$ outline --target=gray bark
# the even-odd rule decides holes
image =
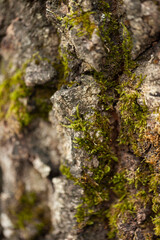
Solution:
[[[0,111],[5,113],[0,121],[0,235],[1,239],[20,240],[38,239],[49,240],[80,240],[131,239],[135,240],[160,239],[160,230],[159,187],[160,182],[159,165],[159,143],[160,125],[159,121],[160,87],[159,83],[160,73],[160,5],[160,1],[126,0],[122,1],[118,0],[111,1],[97,0],[58,1],[54,0],[41,1],[37,0],[4,1],[0,0],[0,62],[1,66],[0,81],[2,85],[8,77],[12,82],[14,74],[25,66],[24,71],[21,77],[30,92],[28,96],[21,96],[17,99],[27,110],[31,116],[45,103],[44,107],[40,111],[27,126],[20,127],[19,119],[14,114],[6,118],[9,103],[1,107]],[[53,106],[46,119],[43,115],[43,110],[46,114],[46,103]],[[17,83],[5,94],[12,94],[21,83]],[[82,218],[78,217],[78,210],[84,210]],[[85,142],[81,148],[78,144],[80,140]],[[60,163],[63,169],[62,174],[59,169]],[[1,98],[6,98],[3,90]],[[43,98],[38,103],[38,96]],[[136,66],[132,61],[136,60]]]

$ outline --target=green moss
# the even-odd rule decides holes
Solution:
[[[145,208],[150,206],[150,208],[152,211],[150,220],[150,224],[154,223],[154,227],[155,235],[160,236],[160,227],[159,223],[160,209],[159,188],[160,180],[160,174],[153,171],[153,169],[146,166],[144,169],[137,169],[134,180],[131,183],[129,179],[127,179],[130,185],[134,183],[137,190],[138,190],[135,197],[136,201],[140,204]],[[144,162],[143,167],[145,164]]]
[[[109,189],[111,189],[111,184],[113,183],[110,179],[112,174],[114,163],[117,162],[117,158],[113,151],[112,151],[110,147],[111,143],[111,138],[110,136],[111,130],[108,117],[97,111],[96,110],[89,119],[85,120],[85,116],[81,116],[77,105],[77,110],[75,115],[73,116],[73,120],[69,119],[70,124],[66,127],[74,129],[76,131],[82,132],[83,137],[75,138],[75,143],[77,148],[83,148],[87,152],[89,157],[86,161],[92,161],[92,158],[96,156],[99,162],[99,167],[90,169],[85,168],[81,178],[76,180],[76,184],[79,184],[84,190],[84,194],[81,205],[77,209],[76,217],[80,227],[93,223],[98,219],[106,219],[106,210],[102,206],[99,210],[99,206],[104,204],[109,201]],[[92,172],[94,176],[90,177],[87,173],[88,170]],[[72,178],[69,176],[70,180]]]
[[[131,59],[132,41],[129,33],[127,29],[123,24],[119,24],[116,18],[110,12],[109,4],[104,1],[99,1],[98,9],[104,13],[104,17],[98,30],[107,52],[106,63],[103,72],[97,72],[93,70],[93,76],[100,89],[98,110],[95,110],[90,118],[86,119],[86,115],[81,115],[78,105],[76,114],[69,119],[66,127],[71,128],[81,133],[81,137],[75,138],[74,142],[76,148],[82,148],[88,155],[87,161],[92,161],[95,156],[98,160],[100,165],[96,168],[90,168],[84,167],[81,178],[76,179],[71,175],[68,166],[63,173],[70,179],[83,188],[84,192],[82,202],[77,208],[76,216],[79,228],[83,228],[87,225],[96,223],[98,221],[108,221],[109,229],[108,238],[114,238],[118,232],[118,221],[126,223],[128,219],[134,218],[139,207],[136,200],[145,208],[151,207],[153,220],[149,219],[150,223],[155,225],[155,234],[159,237],[159,214],[160,214],[158,189],[160,180],[158,175],[154,171],[148,164],[152,160],[150,159],[147,164],[142,154],[146,151],[144,147],[148,140],[157,150],[156,154],[159,154],[159,144],[153,139],[152,134],[147,134],[147,122],[149,114],[147,106],[143,103],[139,104],[140,95],[138,90],[145,78],[141,75],[137,76],[132,72],[137,64]],[[136,155],[141,157],[143,161],[134,173],[130,179],[129,170],[125,169],[117,173],[116,166],[118,158],[113,148],[118,145],[121,146],[127,145],[129,150]],[[111,123],[116,110],[114,106],[118,103],[118,111],[120,115],[120,132],[117,131],[117,137],[113,139],[115,128]],[[80,18],[73,16],[67,24],[73,25],[80,24]],[[123,73],[126,76],[124,81],[117,79]],[[135,189],[135,195],[130,196],[130,189]],[[87,172],[92,172],[92,178]],[[122,32],[122,38],[118,35]],[[112,198],[113,204],[110,201]]]
[[[155,173],[150,176],[149,188],[149,192],[150,192],[152,196],[151,201],[152,199],[152,211],[155,213],[156,219],[159,214],[160,216],[160,202],[159,193],[160,179],[160,175],[159,173]],[[155,224],[156,223],[153,219],[153,223]],[[157,236],[160,236],[160,232],[159,235]]]
[[[76,180],[76,184],[80,185],[84,190],[84,196],[82,200],[82,204],[78,207],[76,216],[77,218],[77,222],[81,222],[81,219],[87,217],[88,219],[85,224],[91,223],[93,218],[97,215],[99,215],[99,209],[95,210],[95,206],[101,204],[109,199],[109,194],[106,182],[110,178],[112,166],[117,159],[115,155],[112,151],[109,146],[110,142],[110,136],[109,123],[108,118],[103,116],[99,113],[95,111],[95,113],[89,118],[91,119],[86,120],[80,115],[78,105],[76,115],[73,116],[73,120],[67,119],[71,123],[65,127],[75,129],[73,130],[82,132],[83,137],[75,138],[75,143],[77,148],[83,148],[87,152],[89,157],[87,161],[92,161],[93,156],[96,156],[100,164],[97,168],[85,168],[81,178]],[[67,169],[67,174],[65,168],[65,173],[70,179],[75,180],[69,173],[68,175],[69,169]],[[93,176],[91,178],[87,173],[88,169],[93,172]],[[99,140],[103,137],[104,141]]]
[[[119,142],[120,144],[124,144],[131,145],[131,147],[135,154],[139,154],[138,150],[137,141],[143,141],[143,138],[146,127],[146,124],[148,116],[148,110],[145,104],[143,105],[139,105],[138,102],[139,94],[135,91],[132,92],[130,88],[129,91],[122,91],[120,96],[119,103],[119,108],[121,115],[121,129],[119,137]]]
[[[118,230],[117,221],[118,223],[119,219],[123,219],[123,222],[127,222],[127,218],[129,218],[129,214],[130,215],[134,216],[135,212],[134,201],[133,203],[132,198],[126,197],[128,198],[120,199],[118,202],[118,203],[111,204],[110,208],[107,215],[109,221],[110,231],[108,235],[109,239],[113,239],[116,235],[118,231],[117,228]]]
[[[113,184],[111,188],[115,194],[116,194],[119,199],[124,199],[127,194],[126,181],[127,183],[126,177],[126,173],[127,172],[123,171],[119,173],[117,173],[115,174],[111,180],[111,181]]]
[[[78,180],[74,177],[73,176],[70,172],[70,169],[66,166],[62,164],[60,166],[60,170],[62,174],[66,176],[67,178],[76,182]]]
[[[131,70],[135,68],[136,66],[135,60],[134,62],[131,57],[131,53],[133,45],[131,37],[129,32],[124,24],[122,24],[123,39],[122,44],[123,55],[124,63],[124,73],[128,74],[129,75],[131,74],[132,76]]]
[[[57,80],[58,78],[57,85],[57,89],[59,89],[63,86],[65,85],[69,87],[70,87],[75,83],[68,80],[69,79],[69,75],[71,71],[70,67],[69,66],[70,62],[72,58],[72,54],[68,51],[65,49],[63,49],[63,53],[60,49],[59,51],[59,55],[56,61],[57,62],[53,64],[53,65],[57,72]]]
[[[32,112],[31,110],[29,113],[32,119],[32,120],[37,118],[41,118],[45,120],[48,120],[48,115],[52,108],[52,105],[50,101],[50,97],[52,96],[56,89],[53,85],[52,87],[52,83],[50,84],[45,84],[42,86],[35,86],[32,90],[32,95],[30,96],[29,97],[30,102],[34,104],[34,108]]]
[[[133,151],[136,155],[140,155],[137,142],[139,142],[141,148],[141,142],[145,141],[144,140],[144,134],[146,130],[147,121],[149,113],[145,101],[141,105],[137,102],[140,97],[138,90],[145,78],[141,75],[138,76],[131,72],[136,67],[136,63],[131,59],[132,41],[129,33],[126,27],[122,24],[123,35],[122,48],[123,52],[124,72],[126,76],[127,81],[124,81],[117,87],[117,91],[119,95],[119,101],[118,105],[120,113],[121,121],[121,127],[119,137],[119,144],[130,145]]]
[[[51,103],[49,99],[55,90],[56,89],[49,84],[42,85],[44,87],[38,86],[32,88],[25,85],[24,79],[25,71],[27,66],[31,61],[35,61],[37,65],[38,63],[43,60],[35,55],[34,54],[33,58],[27,61],[23,64],[21,68],[15,71],[13,75],[9,75],[6,70],[4,73],[4,79],[0,86],[0,119],[4,119],[7,121],[11,121],[13,119],[18,122],[20,129],[26,126],[34,119],[38,117],[42,118],[46,120],[48,118],[48,114],[51,109]]]
[[[4,80],[0,86],[0,99],[1,97],[0,106],[0,118],[3,119],[3,118],[7,120],[8,118],[12,117],[16,117],[18,120],[21,126],[23,126],[28,125],[30,121],[30,117],[26,109],[27,109],[26,104],[27,98],[30,93],[30,89],[26,87],[26,86],[22,78],[25,72],[26,64],[24,64],[22,68],[16,71],[11,77],[6,75]]]
[[[68,61],[67,54],[62,54],[62,62],[64,69],[64,74],[63,78],[66,79],[68,77],[70,70]]]
[[[79,28],[77,35],[78,36],[82,36],[87,34],[90,38],[91,37],[94,30],[95,28],[96,30],[96,25],[91,21],[90,16],[94,13],[92,12],[85,12],[85,13],[80,10],[81,11],[72,12],[74,13],[67,14],[67,16],[63,18],[63,25],[68,28],[69,27],[71,27],[78,26]]]
[[[36,237],[43,236],[48,233],[51,229],[51,225],[49,209],[48,209],[47,205],[42,204],[40,200],[39,201],[40,197],[37,193],[33,192],[24,192],[20,197],[17,203],[14,205],[9,206],[9,213],[14,224],[16,230],[27,231],[28,227],[34,228],[36,231],[32,239],[33,240],[34,240],[38,238]],[[28,240],[32,238],[27,237],[27,240]]]
[[[158,215],[155,216],[157,217],[154,217],[152,221],[153,221],[153,223],[155,226],[154,231],[155,229],[155,234],[156,236],[160,236],[160,214]]]
[[[91,161],[95,156],[99,162],[99,166],[96,168],[89,168],[85,167],[81,178],[76,180],[71,176],[68,168],[62,171],[70,179],[71,179],[81,186],[84,190],[84,195],[82,199],[82,204],[78,205],[76,216],[79,227],[83,227],[87,224],[92,224],[99,219],[104,221],[107,216],[111,225],[112,225],[112,221],[108,216],[112,214],[110,210],[106,216],[106,204],[108,204],[113,193],[122,200],[116,207],[118,214],[126,209],[131,209],[125,187],[126,181],[124,173],[116,173],[115,164],[118,159],[115,152],[113,150],[112,145],[117,143],[113,137],[113,127],[110,121],[114,112],[115,95],[117,95],[117,89],[121,89],[118,82],[116,81],[116,77],[119,70],[119,65],[124,66],[125,70],[129,65],[129,57],[125,62],[120,53],[121,52],[122,54],[124,45],[128,46],[126,42],[119,46],[120,39],[118,38],[119,32],[119,25],[117,21],[110,16],[108,3],[106,6],[107,11],[105,14],[105,18],[100,28],[102,39],[106,47],[107,54],[106,65],[103,73],[99,73],[94,71],[93,75],[101,91],[99,95],[99,110],[94,110],[94,112],[90,118],[86,120],[86,115],[82,116],[79,111],[79,106],[77,106],[76,114],[70,119],[68,119],[69,124],[65,127],[71,128],[75,131],[81,132],[81,137],[74,139],[75,147],[83,149],[89,155],[87,161]],[[92,177],[88,176],[88,171],[93,173]],[[112,40],[115,35],[117,36],[115,42]],[[126,56],[130,51],[125,49]],[[111,73],[106,78],[107,72]],[[131,98],[130,102],[135,99]],[[113,70],[110,72],[111,66]],[[117,213],[115,213],[115,220]]]
[[[25,228],[26,222],[30,222],[33,218],[33,213],[31,209],[33,209],[35,204],[36,204],[36,196],[34,192],[30,192],[25,194],[20,198],[19,202],[20,208],[18,212],[19,213],[14,213],[17,214],[16,228],[21,229],[21,228]]]

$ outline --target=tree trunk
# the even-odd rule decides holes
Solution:
[[[39,0],[8,1],[0,0],[0,60],[1,68],[0,79],[1,83],[0,88],[0,194],[1,199],[0,212],[1,217],[0,230],[1,239],[24,240],[36,239],[41,240],[101,240],[110,239],[139,240],[160,239],[160,169],[159,162],[160,152],[159,148],[160,120],[159,114],[160,94],[159,84],[160,72],[160,46],[159,42],[160,26],[160,1],[124,0],[97,0],[93,1],[89,0],[49,0],[45,1]]]

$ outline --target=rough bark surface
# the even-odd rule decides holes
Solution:
[[[159,146],[160,120],[159,110],[160,102],[160,44],[159,40],[160,32],[160,2],[144,0],[92,0],[31,0],[0,0],[0,63],[1,67],[0,78],[0,211],[0,238],[4,240],[103,240],[108,239],[141,240],[160,239],[160,166],[159,162],[160,154]]]

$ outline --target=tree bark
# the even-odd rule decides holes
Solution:
[[[0,234],[2,239],[79,240],[131,239],[136,240],[160,239],[160,199],[159,195],[160,187],[159,147],[160,121],[159,113],[160,95],[159,83],[160,69],[160,46],[159,42],[160,26],[160,1],[124,0],[94,0],[64,0],[58,1],[54,0],[40,1],[36,0],[6,1],[0,0],[0,61],[1,65],[0,82],[0,132],[0,181],[1,213]]]

